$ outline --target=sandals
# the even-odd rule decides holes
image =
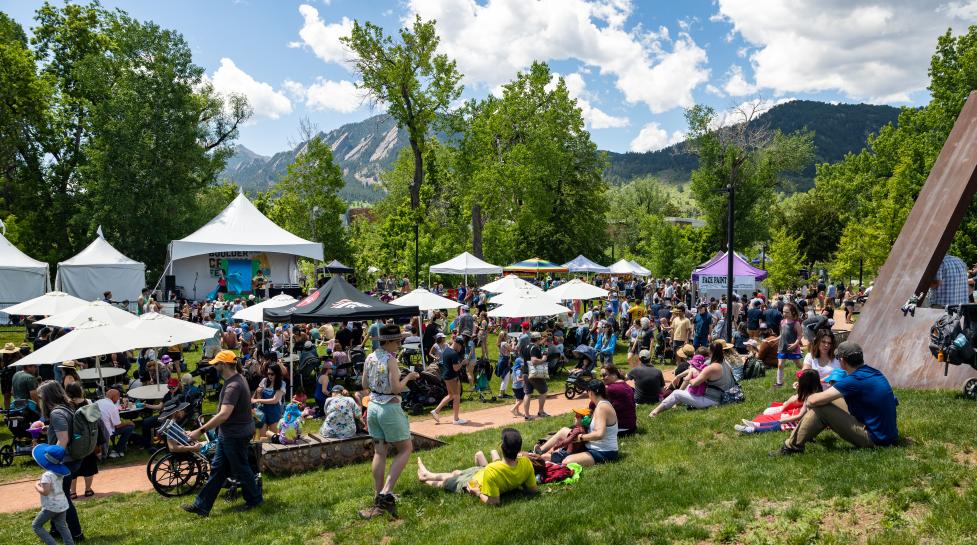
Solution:
[[[72,491],[69,495],[70,499],[72,500],[76,500],[78,497],[77,493],[73,492]]]
[[[89,489],[84,492],[84,497],[93,497],[95,494],[93,490]]]

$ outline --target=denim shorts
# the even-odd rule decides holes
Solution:
[[[411,439],[408,420],[399,403],[393,402],[385,404],[370,402],[367,409],[367,422],[370,435],[374,440],[389,443],[394,443]]]
[[[283,408],[281,404],[274,404],[272,405],[261,405],[261,408],[264,415],[264,424],[269,426],[277,424],[281,420],[283,413]]]
[[[778,352],[777,357],[778,359],[789,360],[799,360],[804,356],[800,353],[788,353]]]

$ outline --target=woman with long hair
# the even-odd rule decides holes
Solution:
[[[778,367],[776,381],[773,386],[777,388],[783,386],[783,369],[786,362],[791,361],[799,362],[802,358],[801,345],[803,334],[798,308],[792,303],[787,303],[784,307],[783,318],[781,322],[777,356],[778,360]]]
[[[56,444],[67,449],[70,438],[70,428],[74,410],[71,402],[64,388],[58,382],[50,381],[41,385],[38,389],[39,406],[42,416],[48,421],[47,444]],[[76,509],[70,495],[73,480],[77,475],[81,462],[66,456],[64,462],[72,473],[62,479],[62,488],[65,496],[69,498],[66,520],[69,529],[75,542],[82,541],[84,537]]]
[[[670,394],[648,415],[654,417],[678,404],[681,404],[700,409],[718,405],[720,400],[725,392],[736,384],[732,372],[731,366],[725,362],[724,341],[714,341],[710,346],[710,363],[690,382],[690,388],[704,383],[707,386],[703,395],[695,395],[687,389],[681,389],[675,390]]]
[[[261,408],[263,416],[261,429],[256,431],[257,437],[266,437],[266,432],[278,433],[278,423],[282,416],[283,410],[282,400],[284,396],[286,386],[283,376],[281,366],[276,363],[268,366],[264,377],[259,384],[253,395],[252,401]]]
[[[95,494],[92,487],[94,477],[98,472],[98,455],[94,451],[83,459],[72,483],[70,498],[73,500],[77,498],[77,487],[78,481],[77,477],[83,477],[85,486],[84,491],[84,497],[91,497]],[[74,409],[76,409],[91,403],[84,395],[80,382],[72,382],[65,385],[65,390]]]
[[[802,369],[806,370],[811,369],[818,373],[822,382],[826,382],[827,379],[832,372],[841,368],[840,362],[835,355],[836,344],[834,336],[830,329],[820,329],[816,331],[814,340],[810,346],[809,352],[804,360]]]

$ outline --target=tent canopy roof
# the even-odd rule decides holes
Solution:
[[[351,285],[341,276],[334,276],[317,290],[295,304],[282,307],[264,309],[264,320],[272,322],[305,323],[337,322],[351,320],[355,321],[390,317],[409,317],[417,315],[419,311],[418,306],[398,306],[382,302],[361,292]]]
[[[352,268],[346,265],[335,259],[334,259],[327,264],[322,268],[328,273],[334,273],[345,274],[355,272]]]
[[[535,257],[520,262],[514,263],[504,268],[505,272],[523,272],[528,273],[551,272],[557,273],[560,272],[568,272],[567,268],[539,258]]]
[[[93,242],[89,244],[86,248],[73,257],[63,262],[59,262],[59,267],[65,266],[69,267],[108,266],[122,268],[145,269],[144,264],[133,260],[124,255],[112,246],[101,236],[97,236]]]
[[[171,242],[170,259],[175,260],[214,252],[229,251],[262,251],[296,255],[318,260],[323,260],[323,250],[321,244],[302,239],[280,227],[263,215],[241,192],[224,210],[205,225],[185,238]]]
[[[0,269],[35,270],[40,270],[47,271],[47,264],[32,258],[27,255],[11,243],[0,233]]]
[[[498,274],[502,272],[502,268],[498,266],[488,263],[466,251],[451,259],[445,262],[431,266],[428,271],[437,274],[473,275],[482,274]]]
[[[582,255],[578,255],[577,257],[570,261],[562,265],[572,273],[582,272],[585,273],[609,273],[610,271],[608,267],[602,266]]]
[[[692,280],[697,281],[702,275],[711,276],[726,276],[728,271],[728,266],[727,253],[723,253],[713,259],[706,265],[696,270],[692,274]],[[733,272],[734,276],[751,276],[758,280],[764,280],[767,276],[767,272],[752,266],[739,254],[734,254],[733,265]]]
[[[636,268],[633,263],[625,259],[621,259],[610,266],[609,269],[610,273],[615,274],[641,274],[640,269]]]

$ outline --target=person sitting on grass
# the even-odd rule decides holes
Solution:
[[[492,463],[488,462],[481,450],[475,454],[475,466],[464,470],[456,470],[449,473],[431,473],[418,456],[418,478],[422,483],[451,492],[460,493],[468,493],[479,498],[482,502],[491,505],[500,505],[502,494],[521,488],[531,494],[537,493],[537,484],[532,464],[528,458],[519,456],[522,446],[522,437],[517,430],[510,428],[502,429],[501,460],[496,450],[491,451]]]
[[[616,461],[619,457],[618,446],[618,420],[616,412],[607,397],[605,384],[599,380],[591,380],[587,386],[591,403],[595,406],[587,432],[576,436],[577,441],[584,443],[585,451],[569,455],[565,447],[549,452],[559,445],[565,443],[572,430],[564,427],[537,449],[537,454],[542,454],[545,460],[564,464],[577,463],[585,467]]]
[[[847,340],[838,346],[836,353],[842,368],[848,374],[835,382],[833,386],[825,391],[811,395],[805,403],[809,410],[801,419],[797,427],[779,450],[769,453],[775,456],[802,453],[806,445],[825,429],[829,427],[843,439],[859,448],[895,445],[899,439],[896,416],[897,400],[887,379],[880,371],[865,364],[861,345]],[[842,398],[847,406],[847,411],[834,402]]]
[[[600,372],[600,378],[605,385],[607,398],[613,407],[618,418],[619,426],[618,435],[622,437],[634,434],[637,428],[636,406],[634,389],[628,384],[620,370],[615,365],[605,365]]]
[[[732,369],[724,360],[724,343],[720,341],[714,341],[710,346],[710,362],[690,383],[690,389],[685,390],[679,389],[672,392],[648,415],[654,417],[678,404],[682,404],[699,409],[706,408],[718,405],[723,393],[736,384],[732,373]],[[695,395],[691,388],[701,384],[706,384],[706,389],[703,395]]]
[[[794,384],[795,394],[782,403],[775,402],[761,414],[750,420],[743,419],[740,424],[733,425],[735,430],[742,433],[755,433],[759,432],[789,430],[797,427],[797,422],[808,412],[804,402],[812,395],[822,391],[821,379],[816,370],[806,369],[797,372],[797,380]]]

